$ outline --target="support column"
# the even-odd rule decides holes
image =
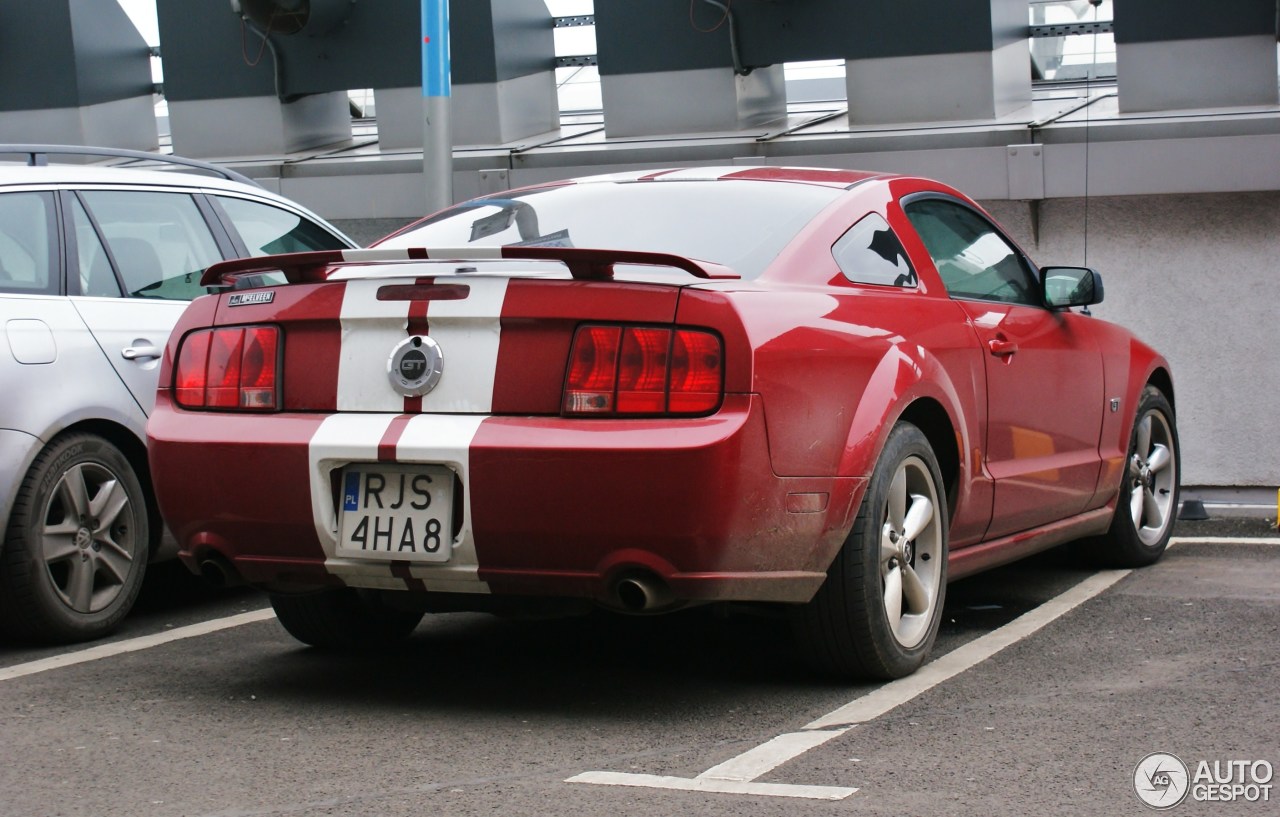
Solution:
[[[212,0],[156,0],[165,71],[165,86],[173,146],[176,153],[197,157],[280,156],[351,140],[350,105],[345,86],[318,84],[312,61],[288,47],[299,42],[296,32],[273,30],[264,41],[264,29],[233,14],[229,4]],[[330,41],[326,38],[301,37],[313,48],[321,49]]]
[[[917,20],[906,10],[886,22],[893,27],[884,33],[883,39],[845,62],[850,124],[877,124],[997,119],[1031,103],[1031,68],[1027,36],[1028,16],[1026,0],[957,0],[949,3],[931,4],[929,21]]]
[[[728,18],[727,12],[708,4],[691,5],[686,0],[622,1],[596,4],[595,17],[606,134],[612,138],[665,134],[735,131],[786,118],[786,100],[782,64],[742,63],[745,35],[737,29],[742,17]],[[744,4],[731,7],[735,15],[743,15]]]
[[[45,0],[39,3],[0,3],[0,129],[6,142],[77,144],[145,150],[156,150],[158,143],[148,45],[116,2],[83,3],[70,0]]]
[[[422,38],[423,164],[423,182],[428,213],[443,209],[453,203],[453,143],[451,121],[450,13],[449,0],[422,0],[421,21]]]
[[[171,138],[175,153],[193,157],[281,156],[350,140],[352,135],[349,99],[345,91],[305,95],[291,102],[282,102],[275,95],[194,100],[170,100],[168,105]]]
[[[1115,35],[1117,51],[1118,100],[1121,111],[1130,112],[1259,105],[1272,106],[1280,103],[1280,87],[1277,82],[1277,7],[1274,0],[1235,0],[1229,3],[1208,4],[1186,0],[1124,0],[1115,4]]]

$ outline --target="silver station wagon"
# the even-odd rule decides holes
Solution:
[[[171,330],[189,300],[208,291],[199,284],[203,270],[216,261],[255,255],[353,247],[352,241],[319,217],[231,171],[186,159],[107,149],[0,144],[0,534],[0,631],[22,639],[65,642],[94,638],[109,632],[127,614],[139,591],[148,562],[177,553],[172,538],[166,535],[152,494],[145,450],[145,422],[154,402],[160,358]],[[144,158],[158,169],[61,163],[50,166],[48,158],[73,153],[135,163]]]

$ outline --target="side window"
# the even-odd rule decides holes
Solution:
[[[116,264],[127,295],[131,297],[188,300],[208,291],[198,283],[204,268],[222,259],[215,240],[196,203],[189,194],[172,192],[85,190],[80,194],[96,222]]]
[[[88,214],[78,198],[73,198],[70,217],[71,228],[74,232],[77,251],[77,267],[79,275],[79,292],[84,295],[94,297],[120,297],[121,291],[106,250]]]
[[[884,218],[874,213],[863,218],[845,233],[832,247],[833,256],[846,277],[851,281],[857,283],[899,287],[915,287],[918,283],[917,277],[898,238]]]
[[[37,192],[20,192],[0,194],[0,292],[55,294],[58,288],[51,239],[54,221],[51,194]]]
[[[216,200],[223,208],[251,255],[263,255],[348,248],[347,244],[322,227],[303,217],[287,210],[260,202],[225,196],[215,196]]]
[[[953,297],[1039,306],[1038,285],[1017,252],[985,219],[962,205],[947,200],[925,199],[906,204],[905,212],[931,256],[949,294]]]

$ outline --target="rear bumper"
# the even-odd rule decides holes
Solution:
[[[618,580],[638,573],[659,578],[676,600],[806,601],[816,591],[849,526],[865,480],[829,477],[776,477],[770,466],[763,406],[758,396],[731,395],[716,416],[690,420],[573,420],[556,417],[348,414],[251,416],[180,411],[162,395],[149,424],[149,452],[162,512],[182,545],[182,557],[191,565],[216,552],[249,582],[278,587],[302,587],[329,584],[436,592],[483,592],[615,600]],[[335,473],[351,462],[443,463],[457,474],[463,493],[461,528],[448,563],[337,559]]]

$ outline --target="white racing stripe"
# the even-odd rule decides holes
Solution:
[[[470,294],[464,299],[430,301],[426,316],[430,337],[438,344],[443,357],[443,372],[438,386],[422,398],[422,412],[487,413],[491,410],[501,332],[501,318],[509,280],[505,277],[478,277],[465,279]],[[410,301],[378,301],[377,291],[387,283],[385,279],[347,280],[340,318],[342,334],[336,400],[338,412],[383,412],[400,414],[404,409],[405,396],[394,389],[388,377],[388,364],[393,351],[407,336]]]
[[[341,311],[341,345],[336,400],[338,412],[381,412],[402,413],[405,398],[393,389],[388,377],[388,362],[395,347],[407,337],[406,329],[410,306],[409,301],[377,301],[377,292],[387,282],[375,279],[347,281]]]
[[[331,474],[352,462],[377,462],[379,446],[396,414],[333,414],[325,419],[310,441],[308,453],[313,523],[326,557],[326,569],[354,586],[404,590],[404,581],[393,576],[389,562],[365,561],[347,559],[335,560],[338,538],[338,523],[333,498]]]
[[[501,318],[509,281],[506,277],[468,277],[459,283],[468,289],[465,299],[429,301],[425,318],[431,338],[438,344],[444,360],[440,384],[421,398],[421,414],[412,415],[396,441],[395,462],[443,465],[460,475],[465,501],[461,532],[448,563],[411,565],[410,575],[423,581],[429,590],[488,592],[487,584],[480,582],[470,514],[469,450],[479,426],[491,411],[501,335]],[[379,301],[377,296],[386,279],[348,279],[341,310],[342,335],[336,403],[338,413],[326,419],[311,441],[309,451],[313,523],[326,555],[326,569],[352,586],[405,590],[405,580],[393,574],[391,562],[338,555],[338,520],[332,497],[332,472],[354,462],[378,462],[380,445],[397,417],[403,417],[406,397],[394,389],[386,373],[392,350],[406,338],[411,309],[409,301]],[[387,258],[397,257],[401,250],[387,250]]]
[[[393,574],[389,560],[338,557],[338,521],[333,501],[331,473],[353,462],[378,462],[380,444],[398,415],[353,413],[328,416],[313,436],[309,448],[311,495],[314,527],[326,555],[325,569],[351,586],[405,590],[405,581]],[[461,532],[448,563],[412,565],[411,575],[424,581],[429,590],[464,592],[488,592],[488,586],[478,579],[478,565],[471,522],[470,502],[469,453],[473,439],[486,416],[482,415],[421,414],[411,417],[397,440],[396,461],[427,463],[446,466],[459,475],[465,501]]]
[[[422,399],[422,412],[471,413],[487,414],[491,412],[501,331],[501,317],[509,279],[505,277],[475,277],[464,281],[471,291],[465,299],[432,301],[427,316],[430,337],[439,345],[443,358],[443,371],[439,384]],[[385,351],[388,356],[391,350],[389,345]],[[383,382],[388,383],[384,371]]]
[[[424,415],[412,417],[399,440],[396,455],[400,462],[423,462],[446,465],[458,475],[462,486],[464,501],[463,518],[459,537],[454,543],[452,558],[447,563],[435,564],[427,563],[411,565],[410,574],[423,581],[428,591],[487,593],[490,588],[477,577],[479,568],[472,526],[469,452],[475,436],[485,418],[479,415]]]
[[[397,248],[391,247],[345,250],[340,253],[343,261],[349,263],[366,263],[392,261],[406,261],[427,259],[436,260],[494,260],[503,258],[503,246],[475,246],[457,248],[403,247]]]
[[[741,165],[729,167],[700,167],[677,169],[655,176],[653,181],[663,182],[670,181],[713,181],[747,170],[755,169],[758,165]]]

